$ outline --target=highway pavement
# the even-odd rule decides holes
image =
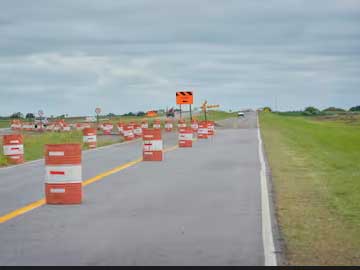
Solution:
[[[264,265],[265,261],[262,234],[260,167],[258,148],[256,113],[248,113],[244,119],[231,119],[218,122],[216,136],[207,140],[199,140],[194,143],[193,148],[179,148],[165,153],[164,162],[141,162],[106,177],[100,181],[84,187],[84,200],[82,204],[69,206],[45,205],[0,224],[0,265]],[[44,162],[42,160],[11,168],[0,169],[0,216],[43,197],[44,173]],[[141,157],[141,141],[83,152],[83,176],[84,180]],[[169,147],[177,144],[177,134],[164,134],[165,147]]]

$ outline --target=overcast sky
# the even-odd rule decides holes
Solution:
[[[349,107],[360,104],[360,0],[247,0],[195,0],[95,0],[63,0],[0,0],[0,114],[5,115],[16,111],[33,112],[43,109],[47,115],[67,113],[71,115],[92,115],[96,106],[100,106],[104,113],[121,113],[170,107],[175,105],[175,91],[193,90],[197,107],[204,99],[213,104],[220,104],[223,109],[256,108],[269,105],[280,110],[297,110],[311,104],[322,108],[329,106]]]

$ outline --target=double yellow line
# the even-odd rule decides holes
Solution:
[[[108,176],[114,174],[139,163],[144,159],[140,158],[124,164],[102,173],[96,176],[86,180],[83,183],[83,187],[84,187],[93,183],[101,180]],[[26,213],[34,209],[38,208],[42,206],[46,203],[44,198],[23,207],[15,210],[2,216],[0,216],[0,224],[8,221],[16,217]],[[178,148],[178,145],[175,145],[164,150],[164,152],[167,152],[172,151]]]

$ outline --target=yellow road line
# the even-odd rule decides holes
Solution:
[[[0,224],[8,221],[16,217],[26,213],[34,209],[38,208],[42,206],[46,203],[44,198],[23,207],[15,210],[9,213],[2,216],[0,216]],[[114,168],[110,170],[100,174],[85,181],[82,184],[84,187],[100,180],[108,176],[140,163],[140,162],[144,159],[140,158],[133,161],[124,164]],[[165,153],[171,151],[172,151],[178,148],[178,145],[176,145],[163,150]]]

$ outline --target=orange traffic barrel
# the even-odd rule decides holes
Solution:
[[[26,131],[31,131],[35,129],[35,125],[33,123],[29,122],[24,122],[22,125],[22,129]]]
[[[179,128],[179,138],[178,136],[179,143],[179,147],[192,147],[193,137],[193,131],[191,127],[187,127],[183,128]]]
[[[191,127],[193,131],[193,132],[197,132],[199,125],[198,126],[198,121],[196,120],[192,120],[191,123]]]
[[[169,118],[167,119],[166,120],[165,125],[165,129],[167,132],[171,132],[173,128],[173,124],[171,119]]]
[[[134,139],[134,135],[132,126],[128,125],[125,125],[123,128],[123,135],[125,139],[125,141],[130,141]]]
[[[66,131],[66,132],[71,130],[70,125],[64,122],[62,127],[62,131]]]
[[[6,157],[9,164],[20,164],[24,162],[24,153],[23,140],[23,136],[20,134],[13,134],[9,135],[4,135],[3,138],[3,152]]]
[[[146,119],[143,119],[141,122],[141,128],[144,129],[149,127],[148,122]]]
[[[11,121],[11,125],[10,126],[12,130],[20,130],[22,126],[21,121],[17,119],[15,119]]]
[[[162,161],[163,159],[163,143],[160,129],[143,129],[143,160],[146,161]]]
[[[199,140],[200,139],[207,139],[208,137],[208,125],[207,121],[201,121],[198,126],[198,132],[197,132]]]
[[[155,119],[153,124],[153,128],[156,129],[161,129],[161,120],[159,119]]]
[[[134,127],[133,131],[135,139],[136,138],[141,138],[142,136],[142,130],[141,125],[137,124],[135,124]]]
[[[47,204],[80,204],[82,201],[82,168],[81,163],[82,159],[81,144],[49,144],[45,146],[45,196]]]
[[[113,129],[113,124],[111,123],[103,123],[102,126],[103,134],[106,135],[111,135],[111,133]]]
[[[119,122],[117,125],[118,130],[121,135],[123,135],[124,127],[125,124],[123,122]]]
[[[97,132],[95,128],[87,128],[83,129],[83,142],[90,148],[96,148],[97,142]]]
[[[213,136],[215,133],[215,122],[213,121],[207,121],[208,129],[208,134],[209,136]]]
[[[178,119],[178,129],[183,128],[187,127],[186,126],[186,123],[184,119],[180,119],[179,121]]]
[[[128,123],[128,127],[129,125],[132,129],[133,131],[135,127],[135,125],[136,123],[132,121]]]

